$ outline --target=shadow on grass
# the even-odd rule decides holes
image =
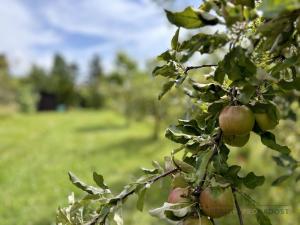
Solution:
[[[154,140],[150,134],[149,136],[143,137],[132,137],[124,139],[118,142],[113,143],[107,146],[111,149],[126,149],[126,151],[135,151],[145,147],[146,146],[156,143],[157,143],[155,139]]]
[[[102,124],[100,125],[92,125],[76,128],[76,131],[79,132],[85,133],[86,132],[91,132],[104,131],[108,131],[124,129],[128,128],[127,124]]]
[[[110,150],[105,154],[119,154],[120,157],[124,155],[125,154],[133,154],[138,152],[142,150],[146,147],[150,146],[154,144],[157,145],[159,142],[151,137],[153,136],[147,136],[145,137],[131,137],[123,139],[117,142],[113,142],[103,145],[101,150],[98,148],[94,148],[84,152],[83,155],[93,155],[93,157],[96,155],[103,154],[103,149]]]

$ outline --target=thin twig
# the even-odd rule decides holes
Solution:
[[[236,208],[238,215],[240,225],[244,225],[242,213],[239,205],[235,191],[235,189],[232,189],[233,191],[234,200]]]
[[[186,74],[191,70],[203,68],[208,67],[214,67],[218,66],[214,64],[210,64],[208,65],[194,66],[190,66],[186,67],[186,68],[184,72]]]
[[[162,174],[161,175],[154,178],[144,183],[145,186],[149,184],[153,184],[154,183],[162,178],[163,178],[169,175],[178,171],[179,171],[179,168],[175,168]],[[135,190],[133,190],[129,192],[120,199],[121,200],[123,201],[124,200],[129,196],[135,192]]]

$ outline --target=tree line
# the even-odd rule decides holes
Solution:
[[[128,125],[134,120],[141,120],[149,117],[153,122],[153,136],[157,137],[162,119],[168,115],[181,113],[181,109],[173,106],[178,104],[178,98],[173,98],[171,94],[168,99],[162,101],[158,101],[157,92],[161,90],[162,80],[154,80],[150,72],[155,62],[149,62],[143,70],[136,61],[123,52],[119,52],[116,56],[113,68],[110,72],[104,72],[106,71],[102,64],[100,56],[96,55],[92,56],[89,63],[87,74],[80,74],[80,67],[75,63],[69,63],[62,54],[54,54],[51,69],[47,69],[36,64],[32,65],[28,73],[21,77],[15,76],[10,72],[11,68],[5,55],[0,55],[0,109],[7,108],[24,113],[29,113],[48,110],[57,111],[65,111],[73,109],[112,109],[124,114]],[[79,76],[85,76],[85,81],[79,81]]]

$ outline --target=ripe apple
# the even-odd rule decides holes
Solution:
[[[278,119],[277,121],[272,120],[268,114],[266,113],[255,113],[255,118],[258,125],[262,130],[271,130],[275,128],[278,124],[279,123]]]
[[[223,138],[225,143],[231,146],[236,147],[241,147],[245,145],[248,141],[250,137],[250,133],[249,133],[245,135],[224,135]]]
[[[245,135],[249,133],[253,129],[255,122],[255,118],[253,113],[247,106],[243,105],[244,106],[226,106],[221,112],[219,116],[219,124],[224,134],[229,135]]]
[[[187,188],[176,188],[172,190],[169,194],[168,198],[168,202],[173,204],[180,203],[184,203],[189,202],[189,200],[188,196],[189,192]]]
[[[198,218],[190,218],[186,219],[183,223],[183,225],[213,225],[211,221],[206,217],[201,217],[200,219]]]
[[[219,189],[217,191],[210,188],[207,188],[201,192],[200,199],[200,205],[204,213],[208,216],[212,218],[219,218],[228,214],[233,210],[234,204],[234,200],[231,188]]]

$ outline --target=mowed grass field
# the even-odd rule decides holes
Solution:
[[[77,111],[64,113],[45,113],[30,115],[16,115],[0,118],[0,225],[46,225],[55,223],[55,213],[58,206],[63,206],[67,204],[67,197],[73,190],[77,195],[82,195],[68,180],[67,172],[71,171],[87,182],[93,183],[91,178],[93,170],[103,174],[107,182],[115,191],[119,191],[122,186],[133,179],[138,172],[138,168],[145,166],[151,167],[151,160],[159,160],[171,150],[171,143],[163,138],[157,141],[151,140],[152,124],[147,122],[133,123],[127,128],[125,118],[111,111]],[[147,214],[137,213],[127,215],[130,224],[139,224],[143,221],[149,224],[151,219]],[[128,203],[130,209],[134,207],[134,200]]]
[[[87,183],[93,184],[91,172],[96,171],[104,176],[107,184],[116,192],[138,175],[140,167],[151,167],[151,160],[161,161],[165,155],[169,155],[171,149],[175,147],[171,142],[163,138],[163,131],[160,139],[156,141],[151,139],[153,127],[151,121],[135,122],[126,127],[126,120],[119,114],[109,111],[71,111],[64,113],[44,113],[29,115],[16,114],[0,118],[0,225],[49,225],[55,223],[55,214],[57,207],[67,205],[67,197],[72,191],[77,196],[84,196],[69,182],[67,172],[71,171]],[[270,159],[274,152],[266,149],[259,143],[258,137],[253,134],[249,143],[242,149],[232,149],[231,154],[235,157],[231,158],[231,164],[237,164],[242,167],[241,174],[245,174],[252,170],[259,175],[264,174],[267,179],[265,185],[254,192],[249,192],[253,198],[258,200],[259,204],[272,206],[281,204],[289,207],[289,213],[283,215],[274,213],[270,215],[274,225],[284,224],[289,225],[296,225],[299,218],[300,202],[299,185],[292,181],[278,187],[270,187],[270,182],[284,171],[275,168],[275,163]],[[166,198],[169,190],[168,182],[157,184],[146,196],[146,211],[142,213],[135,210],[135,198],[127,201],[124,208],[125,225],[153,225],[165,223],[149,216],[147,210],[160,205]],[[219,221],[218,224],[227,225],[236,224],[237,220],[234,214]],[[253,214],[245,214],[246,223],[255,224]]]

